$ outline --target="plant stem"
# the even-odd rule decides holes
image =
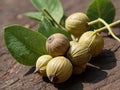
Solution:
[[[102,21],[99,20],[100,18],[97,19],[88,23],[88,25],[92,25]],[[120,20],[114,22],[108,25],[111,27],[114,26],[120,23]],[[101,30],[106,29],[108,28],[105,26],[99,29],[103,29]]]
[[[88,23],[89,26],[95,24],[99,22],[99,19],[96,19],[96,20],[89,22]]]
[[[106,29],[108,29],[108,30],[113,37],[114,38],[120,42],[120,39],[117,37],[115,35],[112,31],[110,27],[111,26],[113,26],[119,23],[120,23],[120,20],[117,21],[113,23],[109,24],[106,23],[103,19],[99,18],[98,17],[99,22],[102,22],[105,26],[105,27],[95,30],[96,33],[100,32]]]
[[[62,26],[55,21],[55,20],[45,8],[43,8],[43,10],[51,19],[59,28],[62,28]]]
[[[120,20],[117,21],[110,24],[109,23],[109,27],[115,26],[116,25],[120,23]],[[99,29],[96,29],[101,31],[107,29],[107,27],[105,26]]]

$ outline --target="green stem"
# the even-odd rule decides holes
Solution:
[[[89,26],[95,24],[99,22],[99,20],[97,18],[96,20],[89,22],[88,23]]]
[[[120,23],[120,20],[117,21],[110,24],[109,23],[109,27],[115,26],[116,25]],[[105,26],[99,29],[96,30],[102,31],[108,28]]]
[[[59,28],[62,28],[62,26],[55,21],[55,20],[45,8],[43,8],[43,10],[51,19]]]
[[[100,18],[97,19],[88,23],[88,25],[92,25],[102,21],[99,20]],[[111,27],[114,26],[120,23],[120,20],[114,22],[108,25]],[[99,29],[103,30],[107,29],[107,27],[105,26]]]
[[[106,29],[108,29],[108,30],[113,37],[114,38],[120,42],[120,39],[117,37],[115,35],[112,31],[109,24],[106,23],[103,19],[99,18],[97,19],[105,25],[105,27],[95,30],[96,33],[100,32]],[[111,26],[113,26],[119,23],[120,23],[120,19],[119,21],[112,23],[111,22]]]

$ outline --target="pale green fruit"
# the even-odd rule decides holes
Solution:
[[[39,57],[36,62],[36,71],[34,72],[38,72],[43,76],[47,76],[46,73],[46,67],[48,63],[52,58],[52,56],[48,55],[43,55]]]
[[[72,41],[69,49],[67,53],[67,57],[71,62],[73,65],[81,65],[85,64],[89,62],[92,56],[90,52],[89,53],[89,48],[85,46],[80,44],[81,43],[75,42],[73,40],[73,43]]]
[[[102,35],[101,37],[99,33],[95,33],[94,35],[94,31],[88,31],[86,32],[80,37],[79,42],[80,43],[85,46],[89,46],[90,50],[91,53],[93,57],[97,56],[98,55],[102,52],[104,44],[104,38],[103,40]]]
[[[89,30],[89,24],[88,26],[89,19],[86,14],[85,14],[81,12],[76,12],[78,13],[75,13],[71,15],[66,19],[65,23],[65,27],[69,33],[70,32],[74,37],[79,37],[85,32]]]
[[[61,83],[66,81],[67,80],[68,80],[72,73],[72,67],[73,69],[71,62],[66,58],[62,56],[59,56],[54,58],[48,63],[46,71],[47,73],[47,75],[50,81],[54,83]]]

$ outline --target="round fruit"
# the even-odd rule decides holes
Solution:
[[[67,57],[71,62],[73,65],[81,65],[85,64],[90,61],[90,60],[92,56],[90,52],[88,51],[90,51],[88,47],[80,44],[81,43],[76,42],[72,42],[69,44],[71,44],[69,49],[67,53]]]
[[[35,72],[39,72],[42,76],[47,76],[46,73],[46,67],[48,63],[52,58],[50,55],[43,55],[39,57],[36,62],[36,68]]]
[[[85,32],[89,30],[89,24],[88,26],[89,19],[86,14],[79,12],[77,13],[75,13],[71,15],[66,19],[65,23],[65,27],[68,31],[69,32],[75,37],[79,37]]]
[[[68,49],[70,45],[68,38],[64,35],[59,33],[57,33],[52,35],[47,39],[46,44],[46,49],[50,55],[54,57],[64,55]]]
[[[68,80],[72,73],[72,67],[73,69],[71,62],[66,58],[62,56],[59,56],[54,58],[48,63],[47,67],[46,72],[47,70],[47,75],[50,81],[54,83],[61,83],[67,80]]]
[[[90,49],[90,51],[93,57],[97,56],[98,55],[102,52],[104,44],[104,39],[103,41],[102,35],[101,37],[99,33],[95,33],[94,31],[88,31],[86,32],[80,37],[79,42],[80,43],[85,46],[88,46]]]

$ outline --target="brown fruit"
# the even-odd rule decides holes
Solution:
[[[57,33],[52,35],[47,39],[46,44],[46,49],[50,55],[54,57],[62,55],[64,55],[68,49],[70,45],[68,38],[64,35],[59,33]]]

